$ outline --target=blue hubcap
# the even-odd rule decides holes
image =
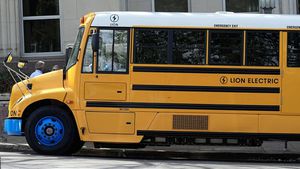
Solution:
[[[36,137],[40,144],[47,146],[53,146],[59,143],[62,139],[64,135],[64,127],[62,123],[58,118],[52,116],[48,116],[39,120],[35,127],[35,133]]]

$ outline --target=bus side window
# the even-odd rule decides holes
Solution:
[[[246,36],[246,65],[249,66],[278,66],[279,64],[279,32],[277,31],[247,31]]]
[[[188,29],[136,29],[135,34],[135,50],[134,63],[143,64],[170,64],[193,65],[201,65],[205,64],[206,52],[206,32],[202,30]]]
[[[114,39],[114,54],[113,67],[113,71],[116,72],[125,72],[127,71],[128,51],[128,31],[126,30],[115,30]]]
[[[135,33],[135,54],[134,63],[143,64],[167,64],[168,60],[168,30],[158,29],[137,29]]]
[[[100,42],[100,46],[98,54],[98,71],[112,71],[112,60],[113,36],[113,30],[100,30],[99,33]]]
[[[117,30],[112,30],[102,29],[99,31],[100,45],[100,46],[98,54],[98,62],[97,71],[100,72],[109,72],[114,73],[112,72],[126,73],[128,70],[128,30],[123,29]]]
[[[287,65],[289,67],[300,67],[300,32],[288,32],[288,48]]]
[[[209,60],[209,64],[212,65],[242,65],[243,47],[243,31],[222,30],[212,30],[211,32],[210,30]]]
[[[85,73],[92,73],[93,71],[93,53],[91,43],[92,39],[91,36],[89,36],[88,41],[86,45],[84,56],[82,68],[82,72]]]
[[[173,46],[172,44],[173,52],[172,50],[173,56],[173,64],[195,65],[201,65],[205,64],[206,52],[206,32],[202,30],[183,30],[179,29],[173,31]]]

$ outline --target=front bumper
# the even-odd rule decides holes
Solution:
[[[6,135],[18,136],[23,135],[22,128],[22,119],[16,119],[8,118],[4,120],[4,133],[8,134]]]

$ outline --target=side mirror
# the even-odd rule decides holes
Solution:
[[[12,54],[11,56],[12,52],[11,50],[8,55],[5,57],[4,62],[7,63],[11,63],[13,59],[13,58]]]
[[[65,64],[67,64],[69,58],[72,52],[73,48],[74,45],[72,44],[68,44],[65,50]]]
[[[92,48],[93,52],[98,52],[99,48],[99,32],[95,32],[97,33],[92,34]]]
[[[20,60],[18,63],[17,67],[20,69],[23,69],[28,62],[29,61],[24,60]]]

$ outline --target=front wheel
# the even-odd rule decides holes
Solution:
[[[73,119],[68,112],[63,109],[57,107],[51,106],[46,106],[37,109],[30,115],[26,122],[25,127],[25,133],[26,139],[31,148],[35,151],[42,154],[55,155],[64,155],[73,153],[79,150],[83,144],[80,140],[78,134],[76,125]],[[76,147],[76,150],[73,148]]]

